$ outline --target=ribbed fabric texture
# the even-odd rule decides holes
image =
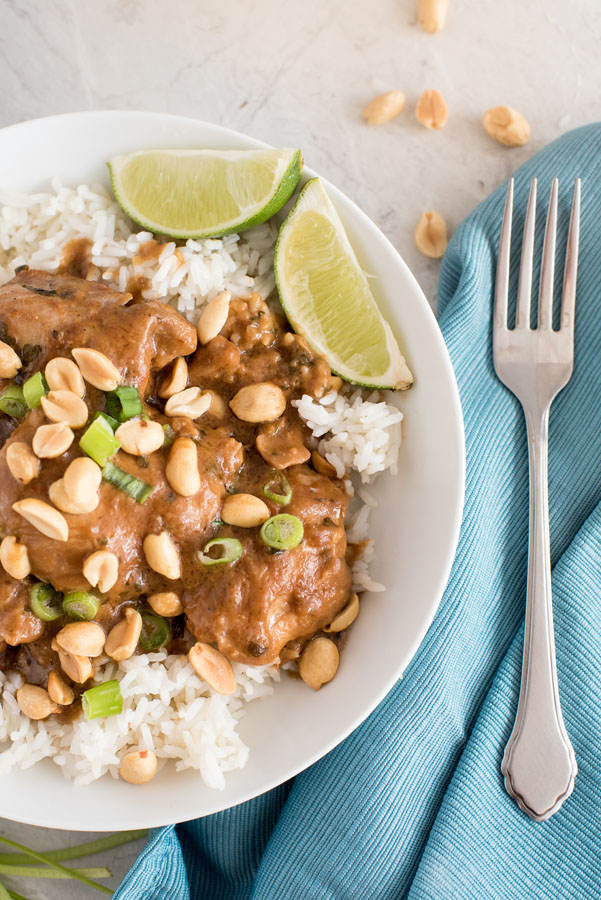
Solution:
[[[515,295],[520,234],[530,177],[538,175],[541,223],[552,176],[560,176],[559,251],[563,253],[573,179],[584,178],[574,376],[551,408],[549,469],[554,600],[559,683],[564,715],[580,768],[573,795],[555,817],[541,825],[528,820],[504,791],[499,767],[515,716],[522,649],[527,554],[528,484],[526,437],[521,407],[494,375],[491,350],[491,316],[496,255],[504,198],[502,187],[473,212],[454,235],[442,265],[439,295],[440,321],[459,383],[466,427],[467,483],[464,519],[453,573],[434,622],[406,674],[366,722],[329,755],[287,785],[225,813],[156,832],[116,895],[117,900],[446,900],[593,900],[601,898],[601,275],[598,235],[601,218],[601,125],[574,130],[544,150],[517,172],[513,251]]]

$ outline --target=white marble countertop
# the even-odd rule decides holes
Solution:
[[[545,4],[510,0],[451,0],[446,30],[430,37],[415,26],[415,0],[305,0],[302,4],[277,0],[219,0],[0,0],[0,127],[29,118],[82,109],[145,109],[189,115],[228,126],[279,146],[301,146],[307,163],[341,188],[376,221],[407,261],[432,302],[435,298],[439,263],[424,259],[414,247],[412,234],[421,213],[435,207],[453,228],[516,167],[563,131],[601,118],[601,96],[598,85],[601,6],[597,0],[545,0]],[[501,104],[513,105],[531,122],[532,138],[524,148],[509,150],[493,142],[479,123],[486,108]],[[370,128],[359,119],[362,108],[373,95],[394,88],[405,91],[408,106],[398,119],[385,126]],[[427,87],[441,90],[449,106],[449,121],[442,132],[428,132],[413,116],[417,98]],[[0,821],[0,832],[41,849],[86,840],[88,836],[50,832]],[[67,900],[92,894],[74,883],[54,881],[19,887],[33,900]],[[117,876],[125,871],[140,844],[107,855]]]

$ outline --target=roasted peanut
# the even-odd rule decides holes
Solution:
[[[227,321],[231,296],[231,292],[227,291],[223,291],[215,296],[205,307],[202,312],[198,321],[197,328],[198,337],[201,344],[206,344],[219,334]]]
[[[446,19],[448,8],[448,0],[418,0],[418,23],[425,31],[431,34],[439,32],[444,26]]]
[[[530,126],[527,120],[513,108],[506,106],[497,106],[486,111],[483,117],[483,125],[488,134],[493,138],[506,146],[513,147],[524,145],[530,138]]]
[[[55,458],[61,456],[70,446],[74,439],[74,434],[69,425],[65,422],[61,422],[48,425],[42,425],[37,428],[32,441],[32,447],[35,454],[38,458]]]
[[[45,502],[34,498],[28,498],[12,503],[12,509],[24,518],[40,532],[51,539],[63,542],[68,540],[69,531],[67,523],[62,514]]]
[[[202,395],[210,397],[210,405],[207,411],[209,415],[220,419],[224,418],[227,410],[225,402],[221,396],[216,392],[212,390],[202,391]]]
[[[76,348],[71,351],[85,381],[102,391],[110,391],[115,389],[121,381],[121,374],[119,370],[103,352],[90,348]]]
[[[222,507],[221,518],[228,524],[241,527],[254,527],[263,524],[271,515],[269,508],[260,498],[250,494],[241,493],[227,496]]]
[[[416,227],[414,234],[415,244],[422,254],[430,258],[441,258],[444,254],[448,245],[446,221],[436,211],[430,210],[422,215]]]
[[[37,477],[40,471],[40,461],[34,453],[31,447],[27,443],[19,441],[14,441],[6,446],[6,462],[11,475],[21,484],[27,484]]]
[[[257,423],[274,421],[282,415],[286,407],[286,398],[282,390],[276,385],[270,382],[263,382],[245,386],[238,391],[229,403],[230,407],[238,419],[248,422]]]
[[[311,460],[316,471],[321,474],[332,478],[337,477],[337,472],[334,466],[315,449],[311,454]]]
[[[81,621],[67,624],[56,634],[55,639],[59,649],[74,656],[96,657],[101,654],[105,645],[106,637],[104,630],[99,624],[89,621]]]
[[[188,654],[189,661],[199,677],[208,683],[211,688],[220,694],[227,695],[233,694],[237,687],[236,678],[231,663],[219,650],[204,642],[197,642],[190,650]]]
[[[183,612],[183,605],[177,594],[173,592],[160,592],[152,595],[148,597],[148,603],[157,614],[164,617],[173,617],[179,615]]]
[[[116,438],[121,442],[122,449],[127,453],[137,456],[146,456],[157,450],[163,445],[165,433],[160,423],[156,421],[144,419],[132,419],[125,422],[118,427],[115,433]]]
[[[448,112],[446,104],[440,92],[436,90],[427,90],[421,95],[416,108],[416,117],[421,124],[430,129],[439,130],[445,125],[448,116]]]
[[[161,377],[157,393],[159,397],[167,399],[175,394],[180,393],[186,388],[188,381],[188,365],[184,357],[178,357],[173,364],[171,371],[167,374]]]
[[[344,608],[337,614],[329,625],[323,628],[324,632],[333,633],[342,631],[349,627],[356,618],[359,612],[359,599],[357,594],[353,593]]]
[[[98,550],[85,559],[83,566],[83,575],[92,587],[97,586],[101,593],[106,593],[114,586],[118,578],[119,564],[117,556],[109,550]]]
[[[0,378],[13,378],[22,365],[21,359],[11,346],[0,340]]]
[[[74,700],[74,692],[63,680],[55,670],[51,670],[48,677],[48,686],[47,688],[50,699],[61,706],[67,706],[72,704]]]
[[[58,654],[60,665],[63,671],[70,679],[76,683],[81,684],[85,683],[93,674],[93,666],[89,657],[76,655],[63,651],[54,639],[51,646]]]
[[[151,750],[139,750],[125,755],[121,762],[119,772],[121,778],[129,783],[136,785],[148,783],[156,774],[158,765],[155,753]]]
[[[85,401],[72,392],[65,390],[49,391],[48,396],[42,396],[40,402],[45,415],[52,423],[64,422],[72,428],[81,428],[86,424],[88,417],[88,409]]]
[[[175,440],[170,450],[166,468],[166,479],[175,492],[186,497],[191,496],[198,492],[201,484],[198,466],[198,456],[196,444],[191,438],[180,437]]]
[[[0,562],[5,571],[14,579],[19,580],[26,578],[30,574],[31,569],[27,547],[23,544],[19,543],[14,536],[10,535],[4,538],[0,544]]]
[[[177,548],[167,532],[163,531],[159,535],[149,534],[144,538],[143,545],[146,560],[151,569],[171,580],[178,580],[181,576],[181,567],[179,555]]]
[[[49,498],[54,505],[60,510],[65,513],[79,515],[89,513],[95,510],[98,506],[100,501],[99,492],[91,492],[85,501],[80,503],[75,502],[67,495],[64,485],[64,479],[61,478],[50,484],[48,491]]]
[[[183,391],[173,395],[166,402],[164,411],[166,415],[171,417],[182,416],[192,419],[196,419],[205,413],[208,409],[210,405],[211,399],[196,386],[192,386]]]
[[[51,391],[69,391],[75,394],[80,398],[83,398],[85,393],[85,384],[81,373],[76,363],[67,358],[61,357],[56,357],[48,362],[45,368],[45,375],[46,381]]]
[[[391,90],[375,97],[364,107],[362,114],[362,118],[366,121],[368,125],[378,125],[386,123],[390,121],[401,113],[405,105],[405,96],[400,90]]]
[[[125,609],[124,618],[111,629],[104,648],[105,653],[117,662],[130,658],[136,650],[142,627],[142,618],[139,612],[132,607]]]
[[[299,663],[299,672],[303,681],[315,690],[319,690],[321,686],[332,680],[338,670],[339,662],[339,652],[335,643],[328,638],[318,637],[310,641],[303,650]]]
[[[59,707],[51,699],[48,693],[44,688],[34,685],[26,683],[19,687],[16,693],[17,703],[21,711],[29,718],[33,720],[41,720],[46,718],[50,715],[59,711]]]
[[[88,457],[78,457],[69,464],[63,475],[63,484],[66,495],[76,504],[87,504],[98,493],[102,478],[102,472],[98,464]]]

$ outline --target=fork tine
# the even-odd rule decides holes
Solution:
[[[507,328],[507,315],[510,261],[510,253],[514,179],[509,178],[499,245],[497,266],[495,296],[494,323],[496,327]]]
[[[515,327],[530,328],[530,323],[533,253],[535,226],[537,185],[537,179],[533,178],[531,182],[529,198],[525,221],[520,268]]]
[[[558,178],[553,178],[544,238],[540,278],[539,299],[539,316],[538,320],[539,328],[551,329],[553,320],[553,294],[556,244],[557,211],[558,205]]]
[[[561,316],[561,328],[569,328],[573,329],[576,294],[576,288],[578,257],[580,216],[581,186],[581,179],[577,178],[574,184],[574,188],[565,262],[563,292]]]

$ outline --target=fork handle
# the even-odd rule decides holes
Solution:
[[[548,819],[572,792],[577,771],[575,756],[563,722],[558,691],[553,626],[549,532],[548,485],[548,434],[549,406],[534,415],[525,410],[528,440],[530,492],[528,573],[524,647],[520,692],[515,724],[506,748],[502,765],[506,788],[524,812],[537,821]]]

